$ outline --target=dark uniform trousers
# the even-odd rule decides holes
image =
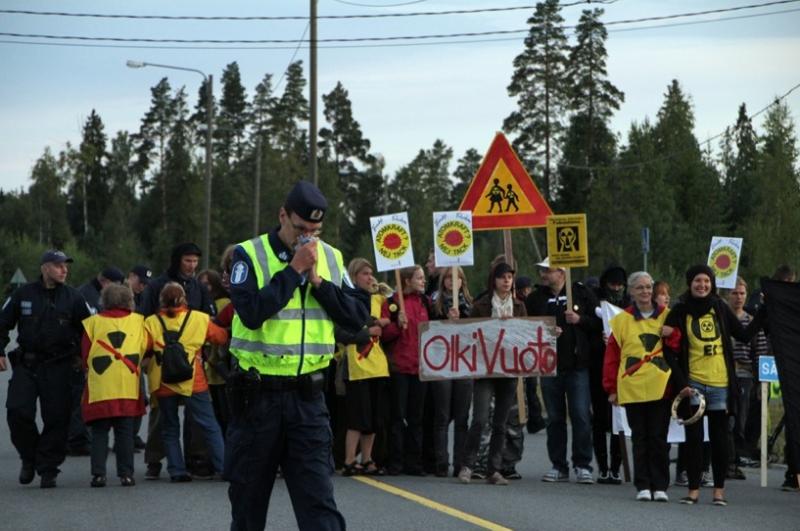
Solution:
[[[347,526],[334,501],[332,475],[334,471],[332,455],[332,437],[328,412],[322,391],[317,392],[309,399],[303,400],[297,390],[270,390],[262,389],[257,392],[244,412],[235,411],[228,427],[228,438],[225,448],[225,479],[230,482],[229,497],[232,508],[231,531],[251,531],[265,529],[268,504],[279,465],[289,491],[299,530],[344,530]]]
[[[69,357],[47,362],[40,362],[34,367],[25,367],[20,362],[13,363],[13,373],[9,384],[6,404],[7,416],[11,439],[23,462],[34,463],[39,474],[58,474],[59,466],[65,459],[70,418],[70,381],[72,373],[72,361]],[[36,424],[36,407],[37,397],[40,403],[43,428],[40,434]]]

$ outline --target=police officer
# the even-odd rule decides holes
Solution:
[[[229,442],[226,446],[225,478],[230,481],[229,496],[232,508],[232,530],[265,529],[269,499],[279,465],[288,487],[299,529],[343,530],[346,524],[335,504],[331,477],[333,470],[329,416],[323,397],[324,373],[334,353],[334,323],[347,329],[359,330],[368,316],[356,301],[340,289],[346,275],[341,252],[318,239],[328,202],[316,187],[302,180],[292,188],[279,212],[280,225],[269,233],[241,243],[235,248],[231,276],[231,298],[237,315],[233,320],[230,349],[239,367],[228,381],[234,413],[228,429]]]
[[[70,380],[73,364],[79,358],[82,329],[82,320],[90,316],[90,311],[84,299],[77,290],[65,284],[71,258],[61,251],[49,250],[41,257],[41,276],[39,280],[22,286],[11,295],[0,310],[0,370],[7,370],[4,350],[9,341],[9,331],[18,325],[19,348],[9,354],[14,373],[9,383],[6,407],[11,439],[22,460],[19,482],[23,484],[31,483],[37,470],[41,478],[41,488],[55,488],[59,466],[65,459],[70,413]],[[40,434],[36,424],[36,401],[38,397],[44,426]]]

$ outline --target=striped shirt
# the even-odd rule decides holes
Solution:
[[[759,356],[767,355],[769,351],[768,341],[762,329],[760,330],[751,342],[744,343],[732,338],[734,359],[736,371],[736,376],[740,378],[754,378],[754,364]],[[739,317],[741,324],[745,327],[752,321],[753,317],[745,311]]]

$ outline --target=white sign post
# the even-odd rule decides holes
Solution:
[[[708,265],[714,270],[716,277],[716,284],[718,288],[734,289],[737,278],[743,239],[741,238],[713,236],[709,250]]]
[[[774,356],[760,356],[758,361],[759,373],[759,380],[761,383],[761,473],[761,487],[767,487],[767,464],[768,466],[767,439],[768,402],[770,382],[779,382]]]

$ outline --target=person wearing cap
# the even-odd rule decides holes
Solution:
[[[572,460],[577,482],[583,484],[594,484],[591,465],[592,455],[591,406],[589,376],[590,348],[590,337],[602,328],[602,322],[594,315],[598,303],[591,291],[578,281],[572,285],[573,303],[572,308],[567,308],[566,281],[566,270],[560,267],[551,267],[549,257],[537,264],[542,284],[531,293],[526,301],[528,315],[548,315],[556,317],[556,324],[562,331],[557,340],[557,376],[540,379],[542,393],[547,414],[547,450],[553,468],[541,478],[546,482],[564,482],[569,480],[569,468],[567,458],[567,403],[569,408],[569,417],[572,427]]]
[[[184,290],[187,307],[194,311],[200,311],[214,316],[216,312],[214,303],[208,291],[196,278],[197,270],[202,252],[196,244],[189,242],[179,244],[173,247],[170,258],[170,265],[164,273],[149,282],[141,294],[141,302],[137,307],[137,312],[147,317],[158,312],[160,308],[160,293],[169,282],[178,283]],[[154,480],[159,479],[162,466],[161,461],[165,456],[161,441],[160,415],[157,407],[151,407],[148,423],[148,437],[145,450],[145,461],[147,465],[145,479]],[[189,430],[184,431],[190,435],[184,437],[184,444],[189,448],[187,452],[190,458],[187,464],[191,474],[198,478],[211,478],[213,474],[213,466],[209,458],[208,450],[204,444],[202,438],[192,422],[188,419]]]
[[[348,283],[341,253],[319,238],[328,204],[320,189],[306,181],[299,181],[290,191],[278,213],[279,225],[271,231],[236,245],[230,276],[230,294],[236,313],[232,324],[230,350],[236,362],[228,381],[232,406],[225,457],[225,479],[231,483],[228,490],[232,515],[232,530],[264,529],[270,497],[278,466],[286,480],[299,529],[345,529],[345,520],[337,508],[333,493],[332,439],[327,408],[324,400],[325,372],[335,351],[334,324],[357,332],[369,316],[356,300],[342,291],[343,281]]]
[[[687,290],[672,309],[664,324],[674,330],[664,340],[665,357],[669,363],[675,388],[683,398],[691,397],[691,402],[684,400],[679,410],[681,417],[694,415],[699,409],[699,392],[706,398],[705,414],[708,418],[708,433],[711,446],[711,461],[714,483],[712,503],[719,506],[727,505],[724,489],[728,463],[728,416],[737,416],[738,381],[736,377],[734,354],[731,337],[743,342],[749,342],[762,326],[765,319],[765,309],[761,308],[747,327],[743,326],[731,309],[716,293],[715,273],[708,265],[700,264],[688,268],[686,274]],[[700,422],[685,426],[686,438],[687,471],[689,483],[687,496],[681,499],[681,503],[692,505],[698,503],[702,471],[704,422]]]
[[[18,348],[9,353],[9,361],[14,373],[9,383],[6,407],[11,440],[23,461],[18,481],[22,484],[30,484],[38,471],[41,478],[40,487],[45,488],[55,487],[60,464],[65,460],[70,416],[70,381],[73,365],[79,363],[83,320],[92,314],[83,297],[76,289],[65,284],[72,259],[60,250],[49,250],[42,254],[39,279],[18,288],[6,301],[0,311],[0,371],[8,368],[4,350],[9,342],[9,332],[16,326],[18,330]],[[36,425],[37,399],[39,403],[43,426],[41,433]]]
[[[142,294],[152,278],[152,272],[149,267],[142,265],[135,265],[129,272],[127,278],[127,283],[134,295],[134,302],[137,307],[141,306]]]
[[[458,476],[460,482],[467,483],[471,481],[480,443],[482,429],[489,420],[490,403],[494,398],[494,408],[491,421],[491,432],[486,479],[487,483],[494,485],[508,485],[508,480],[502,475],[503,455],[506,433],[506,422],[515,398],[516,378],[478,378],[473,383],[473,412],[464,451],[464,461]],[[507,319],[513,317],[523,317],[527,315],[524,304],[513,296],[515,270],[507,262],[498,262],[492,269],[486,294],[474,302],[470,318],[480,318]]]
[[[591,354],[589,367],[592,408],[592,422],[594,453],[598,468],[597,483],[620,485],[622,481],[620,470],[622,459],[618,435],[612,433],[612,411],[608,393],[603,388],[604,355],[606,348],[602,328],[591,335]],[[628,308],[632,303],[626,289],[627,275],[625,268],[612,263],[600,275],[597,288],[593,290],[599,302],[606,301],[621,309]]]
[[[81,401],[86,385],[86,374],[80,366],[76,366],[73,371],[71,384],[72,396],[72,413],[70,422],[67,453],[71,456],[85,456],[90,455],[90,432],[81,414]],[[111,266],[105,268],[89,281],[77,288],[88,304],[93,315],[102,311],[101,296],[101,291],[107,286],[114,284],[120,285],[124,280],[124,275],[118,268]]]

